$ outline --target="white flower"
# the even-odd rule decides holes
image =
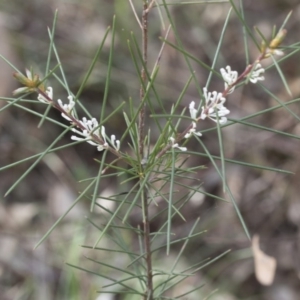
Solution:
[[[38,94],[38,95],[37,99],[41,102],[43,103],[50,104],[50,101],[45,97],[41,94]],[[48,97],[52,100],[53,100],[53,91],[52,87],[47,87],[46,91],[45,92]]]
[[[115,135],[111,135],[111,143],[116,150],[119,151],[120,147],[120,142],[118,139],[117,141]]]
[[[219,124],[224,124],[227,122],[227,118],[225,116],[231,112],[224,106],[225,101],[226,101],[225,97],[223,97],[222,93],[217,93],[216,91],[212,92],[207,92],[207,87],[203,87],[203,92],[205,100],[205,106],[202,107],[202,111],[200,117],[200,119],[204,119],[203,120],[207,117],[214,121],[215,122],[219,122]]]
[[[227,122],[227,118],[224,116],[230,113],[230,111],[225,107],[223,106],[217,110],[213,110],[211,107],[209,114],[209,118],[215,122],[219,122],[221,125],[226,123]]]
[[[250,76],[249,79],[253,84],[257,83],[257,81],[261,81],[265,79],[264,76],[262,76],[260,75],[266,71],[262,68],[261,64],[257,63],[251,72],[249,76]]]
[[[175,143],[175,138],[171,137],[169,139],[170,143],[171,141],[172,148],[177,148],[182,151],[187,151],[187,148],[185,147],[181,147],[177,144],[179,143]]]
[[[73,116],[74,116],[74,112],[73,109],[75,105],[75,101],[73,100],[73,96],[70,95],[68,96],[69,104],[63,104],[63,103],[60,98],[57,101],[60,107],[67,113],[72,115]],[[66,114],[62,113],[62,117],[63,117],[69,121],[71,121],[71,119]]]
[[[101,126],[101,134],[104,141],[104,142],[101,146],[101,144],[97,146],[97,150],[100,151],[102,151],[108,147],[108,143],[106,141],[105,127],[103,126]]]
[[[238,76],[238,72],[236,71],[232,71],[230,66],[226,66],[226,70],[223,68],[220,69],[221,74],[223,78],[225,86],[225,89],[227,89],[229,85],[230,86],[237,80]],[[233,86],[229,89],[228,94],[233,92],[235,88],[235,86]]]
[[[189,106],[189,107],[191,118],[195,120],[197,117],[196,118],[197,112],[197,110],[195,108],[195,103],[196,102],[192,101]]]
[[[196,132],[196,127],[197,123],[194,121],[192,121],[192,126],[188,132],[186,133],[184,137],[187,138],[188,138],[193,134],[198,135],[196,136],[201,136],[203,135],[199,132]],[[195,120],[197,119],[197,110],[195,108],[195,103],[196,102],[192,101],[189,106],[190,114],[192,119]]]
[[[204,98],[205,98],[206,107],[211,108],[218,107],[216,108],[222,107],[226,100],[225,97],[223,97],[222,93],[218,93],[215,91],[211,92],[207,92],[207,88],[205,86],[203,89]]]
[[[186,133],[184,137],[187,138],[188,138],[192,135],[194,134],[194,135],[198,136],[202,136],[201,132],[196,132],[196,122],[192,122],[192,126],[187,133]]]
[[[81,122],[80,120],[81,125],[86,129],[82,129],[82,132],[74,128],[71,130],[74,132],[82,136],[83,136],[83,138],[76,136],[71,136],[72,141],[73,140],[82,141],[86,141],[90,144],[96,146],[97,146],[98,151],[102,151],[108,147],[108,143],[106,141],[105,127],[101,125],[101,136],[100,134],[98,121],[94,118],[90,120],[88,120],[84,117]],[[101,140],[103,140],[103,144],[100,144],[93,141],[93,135],[98,137]]]

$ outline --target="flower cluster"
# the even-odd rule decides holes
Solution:
[[[232,70],[230,66],[226,66],[226,68],[221,68],[220,72],[224,82],[225,89],[223,93],[217,92],[218,91],[208,92],[206,87],[203,88],[204,104],[201,108],[201,113],[197,118],[198,111],[195,107],[195,101],[190,102],[189,109],[192,122],[187,132],[184,136],[185,138],[189,138],[193,135],[199,136],[203,135],[201,133],[196,131],[197,123],[200,120],[204,120],[208,118],[217,123],[221,125],[225,124],[227,121],[227,116],[230,112],[225,106],[226,99],[225,96],[233,92],[237,83],[243,78],[247,76],[250,82],[255,83],[264,80],[264,76],[262,75],[265,71],[259,63],[257,63],[253,66],[250,66],[249,71],[244,73],[239,78],[237,71]],[[172,147],[177,148],[183,151],[187,151],[185,147],[179,147],[173,138],[169,138],[172,144]]]
[[[75,128],[71,130],[82,137],[80,137],[73,135],[71,137],[72,140],[81,141],[87,141],[87,143],[92,144],[90,145],[97,146],[97,151],[102,151],[107,148],[108,148],[108,144],[106,140],[105,127],[101,125],[101,134],[100,131],[100,127],[98,122],[94,117],[90,120],[84,117],[81,122],[81,120],[78,121],[80,122],[82,131],[80,131]],[[94,140],[102,140],[103,144],[96,143]]]
[[[227,122],[227,118],[225,116],[230,112],[224,105],[224,104],[226,100],[222,93],[219,93],[215,91],[211,92],[208,92],[206,87],[204,88],[203,89],[203,94],[205,99],[205,103],[203,107],[201,112],[200,119],[205,120],[207,117],[215,122],[217,122],[220,124],[224,124]]]
[[[63,103],[60,98],[57,101],[62,110],[63,110],[68,114],[62,113],[62,117],[69,121],[73,121],[72,120],[68,115],[70,115],[74,118],[75,116],[74,111],[73,109],[75,105],[75,101],[73,100],[73,96],[71,95],[68,96],[69,104],[63,104]]]
[[[82,137],[80,137],[73,135],[71,137],[72,140],[81,141],[86,141],[90,144],[94,146],[97,146],[97,150],[99,151],[103,151],[103,150],[108,148],[108,144],[106,140],[105,126],[99,126],[99,125],[98,121],[94,118],[90,120],[84,117],[83,119],[79,121],[81,125],[82,131],[80,131],[74,128],[71,130]],[[120,147],[120,141],[116,139],[115,135],[111,135],[111,139],[110,141],[115,150],[119,151]],[[97,141],[103,141],[101,144],[96,142]]]
[[[68,95],[69,104],[64,104],[61,99],[57,100],[58,105],[57,110],[58,108],[61,112],[62,117],[69,121],[81,130],[74,128],[70,129],[81,137],[73,135],[71,137],[72,140],[81,141],[85,141],[90,144],[97,147],[98,152],[108,148],[109,146],[106,140],[105,127],[99,125],[98,121],[94,117],[90,120],[84,117],[82,120],[78,120],[75,116],[75,112],[74,108],[75,106],[75,102],[72,95]],[[41,102],[47,104],[53,104],[53,91],[52,87],[48,87],[45,92],[46,96],[39,92],[37,99]],[[120,148],[120,141],[116,139],[115,135],[111,135],[110,143],[117,152]]]
[[[199,132],[196,132],[196,128],[197,122],[196,124],[197,118],[197,110],[195,108],[195,103],[196,102],[192,101],[189,106],[190,114],[192,119],[193,119],[191,127],[187,133],[186,133],[184,137],[187,138],[188,138],[192,135],[201,136],[203,135]]]
[[[226,70],[223,68],[220,69],[221,74],[223,78],[225,86],[225,90],[229,89],[227,93],[228,94],[232,93],[234,91],[235,87],[234,83],[235,83],[238,77],[238,72],[236,71],[232,71],[230,66],[226,66]]]
[[[37,99],[41,102],[47,104],[51,104],[53,97],[53,91],[52,87],[48,87],[45,92],[45,94],[46,94],[48,98],[46,98],[43,94],[39,93]]]
[[[255,84],[256,83],[259,81],[263,81],[265,79],[264,76],[260,76],[266,71],[262,68],[261,64],[257,63],[252,70],[249,75],[249,80],[253,83]]]
[[[94,117],[90,120],[84,117],[81,121],[76,117],[75,110],[75,102],[73,96],[71,95],[68,96],[68,104],[64,104],[62,100],[58,99],[56,104],[53,99],[53,91],[52,87],[45,88],[43,84],[38,75],[34,74],[32,69],[30,70],[26,69],[26,76],[21,73],[15,73],[14,76],[17,80],[25,86],[17,89],[12,93],[15,95],[30,92],[38,92],[37,98],[40,102],[54,107],[61,112],[62,117],[70,122],[77,127],[70,129],[81,137],[79,137],[74,135],[70,137],[73,140],[82,141],[86,141],[92,145],[97,146],[98,151],[102,151],[109,148],[109,145],[106,140],[105,127],[99,125],[98,121]],[[116,135],[111,135],[111,139],[109,141],[111,145],[114,150],[119,151],[120,149],[120,141],[116,139]]]

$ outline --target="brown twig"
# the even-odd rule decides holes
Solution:
[[[153,300],[153,282],[152,259],[151,249],[150,230],[149,210],[148,203],[148,199],[147,190],[143,183],[143,178],[141,178],[141,188],[143,189],[141,203],[142,201],[143,219],[143,237],[144,241],[145,257],[147,277],[147,282],[146,289],[144,297],[145,300]],[[148,1],[144,1],[142,17],[142,52],[143,66],[141,72],[141,78],[142,80],[140,90],[140,101],[144,101],[146,83],[147,81],[146,71],[148,56],[148,14],[154,2],[153,0],[148,7]],[[146,105],[144,104],[141,108],[139,115],[138,125],[139,137],[138,135],[139,143],[139,153],[140,159],[144,159],[144,143],[145,119]]]

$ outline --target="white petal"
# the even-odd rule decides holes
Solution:
[[[171,144],[174,145],[175,139],[176,138],[171,137],[170,136],[169,141],[171,141]]]
[[[178,143],[175,144],[171,147],[173,148],[177,148],[182,151],[187,151],[187,148],[185,147],[179,147]]]
[[[62,117],[69,121],[71,121],[73,120],[69,118],[66,114],[62,113],[62,115],[61,113]]]
[[[116,140],[116,150],[119,151],[120,149],[120,141],[118,140]]]
[[[97,148],[98,151],[103,151],[105,148],[104,149],[103,145],[99,145]]]
[[[81,141],[85,141],[87,139],[83,138],[82,138],[72,135],[71,138],[73,140]]]
[[[51,87],[47,87],[46,92],[47,96],[51,99],[53,100],[53,88]]]
[[[189,139],[192,134],[192,132],[187,132],[189,133],[186,133],[184,137],[187,139],[188,137]]]
[[[195,107],[195,103],[196,102],[192,101],[189,106],[190,114],[192,119],[196,119],[197,111],[194,107]]]
[[[29,69],[25,69],[26,74],[27,78],[31,80],[32,82],[33,79],[31,71]]]

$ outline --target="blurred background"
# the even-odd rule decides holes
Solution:
[[[260,286],[255,277],[250,244],[231,205],[212,198],[200,196],[185,207],[183,213],[188,222],[175,221],[173,230],[179,236],[184,236],[196,219],[200,216],[199,230],[209,231],[189,243],[181,263],[183,268],[208,258],[213,258],[231,248],[231,253],[199,272],[188,282],[174,288],[174,294],[181,294],[187,286],[205,284],[204,293],[219,289],[210,299],[298,300],[300,293],[300,256],[299,250],[300,200],[299,139],[239,124],[222,129],[226,158],[254,164],[291,171],[292,175],[228,163],[226,167],[227,179],[251,234],[259,233],[261,246],[266,253],[276,258],[278,264],[274,284],[268,287]],[[80,180],[97,175],[99,165],[93,160],[102,158],[93,146],[82,144],[47,155],[7,197],[3,195],[34,161],[33,159],[0,172],[0,299],[94,299],[109,300],[125,298],[97,293],[105,282],[103,278],[68,267],[66,262],[98,272],[101,267],[86,260],[87,251],[79,245],[93,244],[99,233],[85,220],[89,215],[89,201],[80,201],[47,240],[34,250],[34,246],[53,224],[71,205],[85,185]],[[128,1],[89,0],[83,1],[69,0],[29,1],[0,1],[0,53],[21,71],[32,66],[36,72],[42,75],[45,69],[49,45],[47,27],[52,27],[55,10],[58,9],[55,43],[72,92],[76,93],[114,15],[117,20],[115,48],[109,97],[108,113],[130,97],[138,102],[139,82],[127,45],[131,30],[140,39],[141,34]],[[226,3],[207,3],[169,6],[186,52],[211,65],[219,39],[230,5]],[[17,107],[2,110],[0,117],[0,168],[45,150],[62,131],[61,127],[47,121],[38,129],[39,118]],[[300,4],[298,0],[270,0],[260,1],[244,0],[243,4],[246,21],[250,28],[257,27],[269,37],[275,24],[279,28],[292,9],[293,13],[286,27],[288,34],[283,45],[290,45],[299,41]],[[156,85],[168,111],[179,96],[190,75],[183,56],[172,47],[166,46],[161,61],[161,65]],[[267,94],[259,86],[250,84],[239,88],[226,99],[231,118],[238,119],[278,104],[274,98]],[[245,55],[242,28],[236,15],[232,12],[221,49],[216,69],[229,65],[240,73],[245,69]],[[283,102],[299,97],[300,93],[299,53],[279,64],[292,91],[292,98],[287,92],[275,67],[266,71],[264,85]],[[110,42],[108,38],[96,67],[80,99],[95,118],[99,115],[104,91]],[[300,137],[300,124],[284,107],[246,121]],[[221,180],[207,158],[191,157],[188,164],[206,166],[198,175],[205,192],[223,197]],[[152,10],[149,21],[149,62],[150,70],[155,62],[162,43],[160,37],[166,35],[156,9]],[[20,85],[12,78],[13,69],[0,59],[0,97],[11,97],[12,91]],[[114,178],[100,182],[100,197],[125,190]],[[121,112],[106,123],[107,131],[121,137],[125,124]],[[203,134],[203,141],[212,154],[219,155],[219,144],[216,131]],[[195,84],[191,83],[182,102],[182,108],[191,102],[200,100]],[[190,61],[201,86],[206,84],[208,72],[195,61]],[[179,248],[175,247],[168,258],[163,251],[156,259],[156,264],[171,264]],[[107,259],[118,264],[118,258],[96,250],[87,253],[99,260]],[[53,81],[54,98],[66,99],[67,93]],[[248,47],[251,62],[258,56],[258,50],[251,40]],[[214,76],[211,83],[211,90],[223,90],[223,83]],[[43,113],[45,106],[28,102],[25,107]],[[200,151],[198,144],[192,140],[188,142],[189,149]],[[51,109],[49,116],[61,121],[61,114]],[[141,1],[133,0],[137,13],[141,12]],[[63,145],[70,142],[68,133],[58,144]],[[97,210],[92,217],[101,220],[103,211]],[[288,105],[299,116],[299,104]],[[106,237],[102,242],[109,248],[111,242]],[[171,32],[168,39],[175,44],[175,39]],[[200,293],[185,299],[199,299]],[[207,121],[200,130],[211,127]],[[272,63],[271,59],[265,62],[265,67]],[[153,128],[153,143],[157,133]],[[2,99],[1,108],[7,103]],[[133,216],[131,222],[138,222]]]

